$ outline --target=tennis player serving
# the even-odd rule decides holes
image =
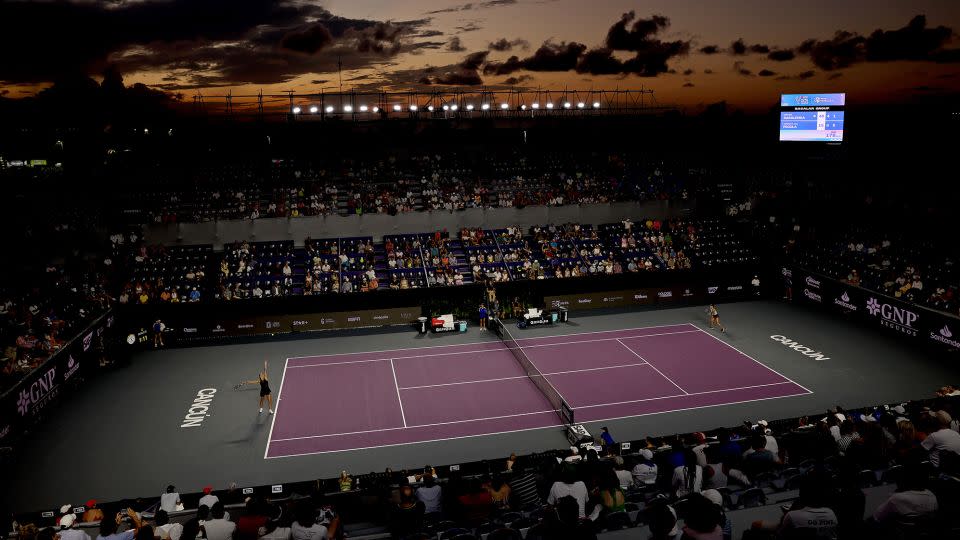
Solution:
[[[259,408],[259,414],[260,412],[262,415],[264,402],[266,401],[268,405],[269,414],[274,414],[274,411],[272,407],[272,393],[269,386],[268,375],[268,361],[264,360],[263,368],[259,375],[257,380],[244,381],[248,384],[255,384],[259,383],[260,387]]]

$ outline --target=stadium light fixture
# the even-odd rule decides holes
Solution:
[[[400,112],[402,109],[402,108],[399,104],[395,104],[392,109],[396,112]]]
[[[522,110],[526,110],[527,108],[525,104],[524,104],[522,105],[521,105],[520,109]]]
[[[466,108],[467,108],[468,111],[470,111],[474,110],[474,105],[472,104],[468,104]]]
[[[594,102],[593,104],[593,108],[597,109],[601,107],[601,106],[600,102]]]
[[[502,103],[500,106],[501,109],[504,110],[508,109],[509,107],[510,106],[506,103]]]
[[[379,108],[378,106],[374,106],[372,109],[373,114],[374,113],[378,113],[380,109]]]
[[[546,105],[547,110],[548,109],[552,109],[554,108],[554,104],[552,102],[548,102]]]
[[[309,108],[309,112],[312,114],[316,114],[318,111],[318,107],[314,105]]]
[[[484,103],[483,105],[482,103],[481,109],[485,111],[488,110],[489,110],[490,106],[488,103]]]
[[[532,108],[536,110],[537,108],[538,110],[540,106],[538,102],[534,102],[532,105]]]
[[[360,112],[367,112],[368,110],[368,106],[364,105],[361,105],[359,108]]]
[[[585,108],[585,103],[583,102],[578,102],[577,106],[580,110],[581,109]]]
[[[417,105],[413,104],[409,106],[409,110],[412,112],[416,112],[418,108]]]
[[[454,104],[450,106],[450,107],[452,111],[457,111],[458,109],[458,105],[456,104]]]
[[[434,106],[430,105],[428,107],[428,111],[430,112],[434,112]]]
[[[325,112],[329,114],[334,112],[334,107],[331,105],[329,105],[325,107]]]
[[[352,105],[345,105],[344,107],[344,111],[348,113],[350,113],[354,110],[353,109]]]
[[[299,106],[295,106],[294,108],[293,106],[292,113],[295,114],[299,114],[301,113],[301,109]]]
[[[572,105],[570,102],[565,102],[563,105],[564,108],[566,109],[570,109]]]
[[[448,111],[450,110],[450,106],[448,105],[443,105],[443,107],[442,107],[444,111]]]

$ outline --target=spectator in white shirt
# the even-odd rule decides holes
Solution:
[[[76,527],[76,515],[72,513],[64,515],[59,521],[60,529],[58,533],[60,540],[90,540],[90,536],[86,532],[82,531]]]
[[[178,493],[173,485],[168,485],[165,492],[160,497],[160,508],[168,513],[170,513],[178,510],[178,506],[181,505],[180,493]]]
[[[907,465],[901,472],[897,481],[897,490],[883,503],[877,508],[872,517],[875,522],[881,525],[896,525],[922,526],[935,516],[938,510],[938,502],[936,496],[926,487],[927,476],[922,468],[918,465]]]
[[[576,479],[576,469],[570,465],[565,465],[560,479],[552,484],[547,500],[547,504],[554,505],[559,500],[567,496],[573,497],[577,502],[578,506],[579,518],[582,519],[585,517],[585,506],[588,496],[588,492],[585,483]]]
[[[632,474],[635,486],[640,487],[654,485],[656,482],[658,471],[657,466],[653,461],[653,454],[651,450],[647,449],[641,449],[639,453],[641,460],[632,470]]]
[[[812,474],[805,477],[800,488],[799,498],[792,508],[783,517],[778,530],[778,537],[788,539],[792,538],[837,539],[837,532],[838,522],[834,511],[827,506],[826,502],[829,496],[829,480]]]
[[[203,492],[204,494],[199,500],[198,506],[206,505],[208,508],[212,508],[220,500],[217,496],[212,494],[212,486],[204,486]]]
[[[168,513],[161,509],[156,512],[155,517],[155,526],[154,531],[157,537],[161,538],[163,540],[180,540],[183,532],[183,526],[178,523],[170,523]]]
[[[204,522],[203,527],[205,534],[206,540],[231,540],[236,530],[236,523],[225,519],[225,511],[222,502],[217,502],[210,510],[211,519]]]
[[[440,486],[435,483],[433,475],[425,475],[422,486],[416,490],[415,495],[416,499],[424,503],[424,514],[436,514],[442,511],[441,503],[442,497],[442,490]]]
[[[935,417],[939,425],[940,429],[930,434],[921,443],[922,447],[929,452],[929,458],[932,465],[936,467],[940,467],[941,455],[946,452],[952,452],[955,454],[960,454],[960,433],[950,429],[952,418],[946,411],[940,410],[935,413]]]
[[[326,527],[317,523],[316,522],[314,510],[309,504],[302,504],[297,508],[296,519],[291,526],[291,536],[292,540],[328,540],[328,531]]]
[[[703,475],[703,468],[697,463],[697,459],[694,453],[690,450],[684,450],[684,465],[679,466],[674,469],[672,480],[672,486],[674,494],[678,499],[692,493],[700,493],[702,489]]]
[[[619,456],[615,456],[613,460],[615,468],[615,472],[619,482],[621,489],[626,490],[632,486],[633,482],[633,477],[630,471],[625,470],[623,457]]]

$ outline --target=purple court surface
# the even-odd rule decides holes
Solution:
[[[562,426],[559,416],[501,341],[468,344],[291,358],[286,363],[264,458],[276,458],[414,443]],[[558,336],[518,338],[524,332],[513,330],[520,347],[574,410],[575,420],[580,423],[808,394],[812,392],[692,324],[682,324]]]

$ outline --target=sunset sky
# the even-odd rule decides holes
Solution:
[[[82,72],[98,79],[108,64],[120,69],[127,85],[139,82],[167,92],[207,96],[264,94],[330,92],[338,90],[338,59],[342,64],[343,90],[369,90],[517,88],[572,89],[651,88],[658,102],[692,109],[723,100],[739,108],[758,110],[769,108],[781,92],[848,92],[848,104],[903,102],[960,91],[960,3],[955,0],[810,0],[800,3],[767,0],[671,1],[480,0],[468,3],[449,0],[293,0],[277,2],[264,0],[70,0],[26,2],[6,0],[0,6],[2,61],[0,65],[0,94],[7,98],[30,96],[64,75]]]

